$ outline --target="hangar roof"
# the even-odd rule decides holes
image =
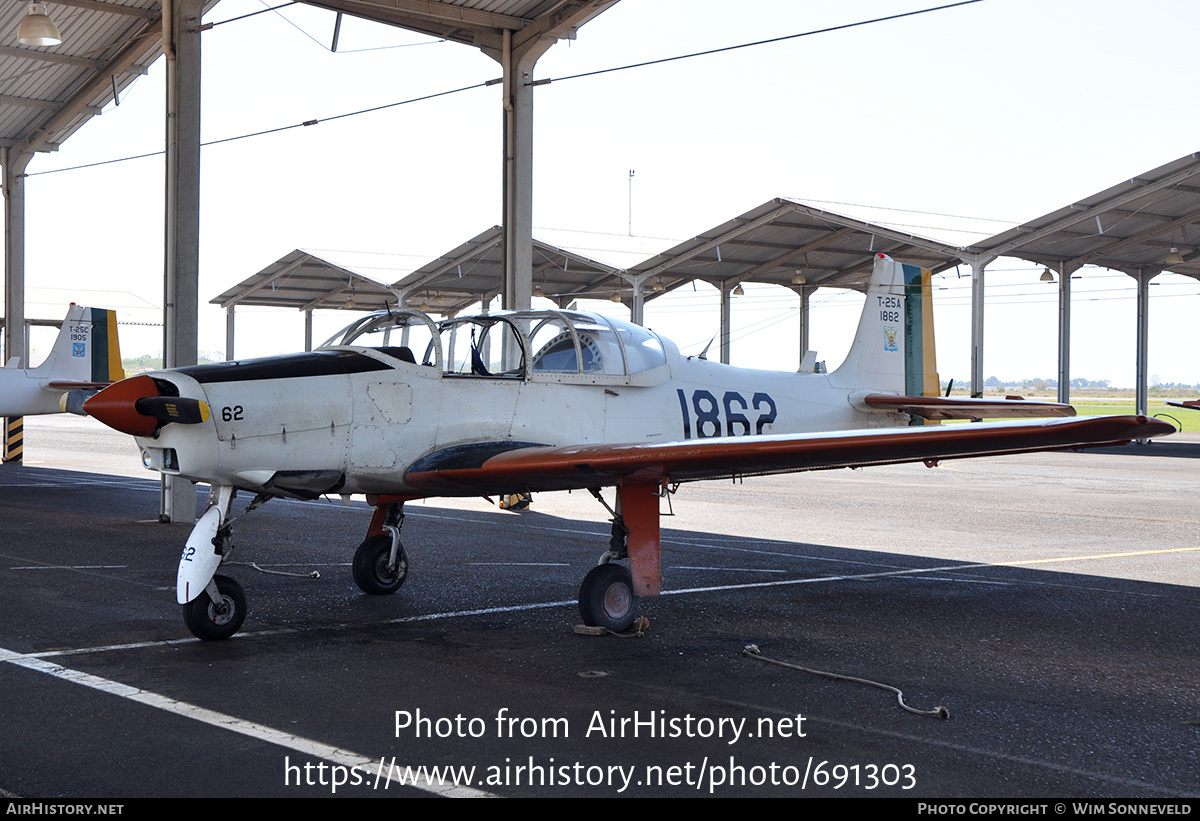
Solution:
[[[440,297],[438,313],[454,314],[480,299],[481,295],[494,295],[502,287],[504,254],[502,248],[503,228],[494,226],[444,255],[427,263],[410,275],[394,283],[392,287],[398,291],[415,296],[424,293]],[[595,290],[606,287],[610,290],[625,284],[616,268],[534,238],[533,247],[533,287],[541,289],[544,295],[564,307],[576,298],[592,296]]]
[[[831,286],[864,290],[871,274],[874,253],[885,253],[908,263],[940,271],[960,263],[961,248],[834,213],[787,198],[776,198],[633,267],[627,274],[640,277],[661,277],[667,291],[695,278],[728,288],[748,280],[792,287],[795,275],[802,272],[807,286]]]
[[[912,264],[939,270],[959,264],[961,250],[946,244],[847,217],[780,197],[626,270],[536,239],[533,244],[533,287],[564,308],[577,298],[606,298],[616,290],[628,297],[631,277],[643,277],[647,301],[695,278],[727,287],[749,280],[792,286],[796,270],[803,271],[808,287],[828,286],[864,289],[869,278],[875,252],[887,253]],[[297,308],[343,308],[352,294],[356,310],[380,309],[403,293],[411,304],[422,298],[435,304],[437,314],[454,315],[486,295],[495,295],[503,283],[503,229],[495,225],[388,286],[310,251],[295,250],[210,301],[225,307],[237,304]],[[654,291],[653,280],[662,277],[664,291]]]
[[[226,308],[243,305],[296,308],[302,310],[348,308],[367,311],[380,310],[396,302],[396,295],[387,286],[310,252],[296,249],[210,301]]]
[[[0,31],[13,33],[0,49],[0,145],[20,152],[53,151],[130,84],[161,54],[161,4],[155,0],[47,0],[47,9],[62,33],[63,42],[56,46],[32,47],[16,45],[16,30],[29,9],[26,2],[5,3],[0,13]],[[205,12],[216,4],[217,0],[205,2]]]
[[[555,28],[559,21],[575,18],[575,25],[580,25],[615,4],[618,0],[301,0],[308,4],[408,29],[455,42],[482,47],[498,48],[503,31],[508,30],[517,33],[517,39],[528,29],[535,38]]]
[[[481,295],[494,295],[502,285],[502,229],[496,225],[389,286],[361,274],[349,266],[310,251],[296,249],[210,301],[223,307],[246,305],[294,308],[304,310],[345,308],[352,297],[355,310],[377,310],[396,303],[400,294],[410,295],[410,302],[423,298],[436,302],[436,313],[452,315],[480,299]],[[533,248],[534,284],[563,307],[594,288],[621,282],[616,268],[535,239]]]
[[[1056,268],[1063,263],[1069,273],[1088,263],[1133,274],[1141,268],[1148,272],[1168,271],[1200,279],[1200,153],[1191,154],[971,246],[968,250],[985,257],[1011,256]],[[1167,265],[1166,258],[1174,247],[1184,259],[1183,263]]]

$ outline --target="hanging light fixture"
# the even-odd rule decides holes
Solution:
[[[791,279],[791,283],[794,285],[804,285],[807,281],[805,276],[798,268],[795,273]]]
[[[737,296],[744,296],[744,290],[739,283],[732,291],[732,295]]]
[[[1040,277],[1040,282],[1052,283],[1055,281],[1054,277],[1052,273],[1048,267],[1045,267]]]
[[[614,291],[610,296],[610,301],[616,303],[620,303],[622,300],[619,292]]]
[[[61,44],[62,38],[60,31],[51,18],[47,15],[45,6],[40,3],[31,3],[27,14],[20,24],[18,30],[18,40],[22,45],[33,46],[53,46]]]
[[[535,298],[540,298],[544,297],[543,289],[539,286],[535,286],[532,291],[531,296]]]
[[[1177,247],[1172,247],[1168,255],[1165,260],[1165,264],[1169,266],[1172,265],[1182,265],[1185,261],[1183,257],[1179,252]]]
[[[653,285],[653,291],[658,292],[663,292],[666,290],[663,282],[662,277],[657,277]]]

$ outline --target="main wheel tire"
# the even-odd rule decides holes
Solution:
[[[399,549],[398,564],[394,571],[388,568],[392,543],[390,535],[385,534],[368,538],[360,545],[355,554],[352,566],[354,580],[358,587],[367,594],[378,595],[394,593],[401,587],[407,577],[408,567],[407,556],[401,544]]]
[[[207,592],[202,592],[197,598],[183,606],[184,622],[190,632],[198,638],[205,641],[224,640],[234,635],[241,627],[247,612],[246,597],[240,584],[232,578],[222,575],[217,575],[212,578],[218,588],[219,600],[214,602]]]
[[[624,632],[630,628],[637,616],[638,606],[629,570],[621,565],[609,563],[597,566],[586,575],[580,587],[579,602],[580,615],[586,625],[604,627],[615,632]]]

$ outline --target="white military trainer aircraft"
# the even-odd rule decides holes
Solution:
[[[188,628],[201,639],[223,639],[238,631],[247,608],[239,583],[215,572],[229,554],[232,499],[237,488],[257,494],[247,511],[271,497],[314,498],[324,494],[365,494],[376,511],[352,562],[355,581],[366,594],[393,594],[405,580],[409,561],[399,539],[405,501],[428,497],[587,489],[601,500],[600,488],[616,486],[611,549],[582,582],[578,604],[585,623],[623,631],[635,620],[637,598],[660,592],[659,500],[683,482],[771,473],[910,462],[1120,443],[1170,433],[1173,426],[1141,416],[924,426],[924,420],[1010,416],[1073,416],[1071,406],[1013,400],[954,399],[940,396],[933,351],[929,272],[878,255],[852,350],[836,372],[805,374],[742,369],[681,355],[673,343],[639,326],[579,312],[531,311],[456,318],[436,324],[419,311],[386,311],[366,316],[311,353],[173,369],[123,380],[86,401],[84,410],[112,427],[136,436],[148,468],[211,485],[209,506],[188,539],[179,564],[177,594]]]
[[[69,397],[80,402],[89,394],[72,394],[77,391],[94,392],[124,378],[114,311],[71,304],[50,354],[38,368],[21,368],[16,366],[17,358],[10,359],[10,366],[0,369],[0,416],[11,417],[57,413],[69,409],[63,406]]]

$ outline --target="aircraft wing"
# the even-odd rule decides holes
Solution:
[[[1189,401],[1175,402],[1168,401],[1166,404],[1176,407],[1200,410],[1200,400],[1187,400]]]
[[[551,447],[511,442],[480,443],[441,450],[418,461],[405,473],[405,484],[432,494],[494,493],[578,489],[618,484],[651,484],[865,466],[1113,445],[1172,433],[1176,429],[1168,423],[1139,416],[1111,416],[1029,422],[895,428],[801,434],[711,438],[657,443],[609,444]]]
[[[870,394],[860,398],[861,403],[871,410],[884,411],[902,411],[921,418],[942,420],[996,418],[1069,417],[1077,415],[1075,409],[1069,404],[1052,403],[1013,397],[1001,399],[933,396],[913,396],[882,394]]]

